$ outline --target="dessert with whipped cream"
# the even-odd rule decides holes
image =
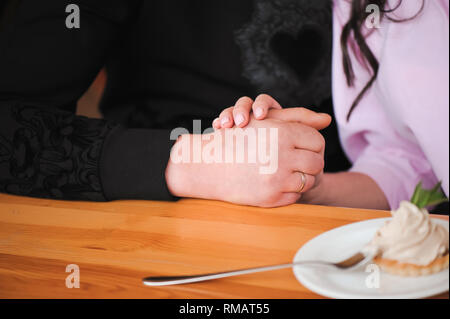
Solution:
[[[447,229],[441,225],[434,222],[430,218],[428,212],[425,208],[420,208],[408,201],[403,201],[398,209],[392,212],[393,218],[377,231],[373,239],[364,249],[376,255],[373,261],[377,264],[385,271],[393,274],[405,276],[416,276],[432,274],[440,271],[448,267],[449,261],[449,233]]]

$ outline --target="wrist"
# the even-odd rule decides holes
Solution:
[[[188,163],[179,162],[174,160],[174,152],[180,149],[183,142],[183,139],[187,139],[191,140],[191,134],[187,134],[185,135],[180,135],[177,140],[172,147],[170,156],[165,172],[166,183],[168,188],[172,195],[179,197],[188,197],[186,190],[190,189],[189,184],[189,174]]]
[[[218,194],[217,173],[221,171],[216,169],[218,164],[209,164],[202,161],[193,161],[194,152],[202,152],[196,148],[196,143],[201,143],[203,149],[205,142],[199,135],[186,134],[179,137],[174,145],[172,149],[170,158],[165,172],[166,182],[169,190],[174,196],[181,197],[185,197],[209,199],[219,199],[217,195]],[[188,156],[183,156],[185,151]],[[201,142],[195,139],[200,138]]]

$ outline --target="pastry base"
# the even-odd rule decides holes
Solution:
[[[429,275],[437,273],[449,267],[449,254],[447,254],[434,260],[433,262],[428,265],[424,266],[407,263],[403,263],[393,260],[386,259],[379,257],[375,257],[373,261],[383,270],[390,274],[402,276],[407,277],[415,277]]]

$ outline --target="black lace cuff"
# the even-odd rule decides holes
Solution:
[[[106,137],[117,126],[102,120],[90,119],[57,109],[20,105],[6,105],[0,101],[0,191],[20,195],[48,198],[76,200],[103,201],[107,199],[102,189],[99,170],[99,163],[102,146]]]

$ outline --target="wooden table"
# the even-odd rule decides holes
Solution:
[[[73,202],[36,199],[0,194],[0,298],[321,298],[305,288],[297,281],[290,269],[230,278],[218,281],[158,288],[146,287],[141,282],[141,278],[152,275],[168,275],[210,272],[291,261],[297,250],[307,241],[325,231],[356,221],[389,216],[389,212],[300,205],[271,209],[263,209],[238,206],[220,202],[185,199],[175,203],[144,201],[119,201],[107,203]],[[80,270],[80,288],[66,289],[66,266],[70,264],[77,264]],[[448,293],[438,297],[448,298]]]

